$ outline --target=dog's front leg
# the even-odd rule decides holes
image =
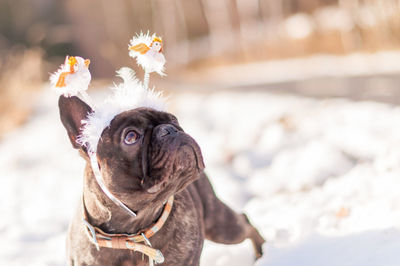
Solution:
[[[204,209],[204,216],[205,234],[206,238],[217,243],[230,244],[236,244],[241,242],[248,238],[252,241],[257,259],[263,255],[262,246],[265,241],[256,228],[253,227],[245,214],[238,214],[218,199],[215,194],[207,176],[203,173],[201,177],[194,183],[198,191],[202,201]]]

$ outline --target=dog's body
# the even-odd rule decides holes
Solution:
[[[138,215],[134,218],[107,197],[97,183],[90,165],[87,150],[76,142],[80,132],[82,121],[92,109],[76,97],[66,98],[61,95],[59,103],[61,119],[75,148],[79,149],[82,156],[87,162],[84,178],[84,186],[82,202],[70,226],[67,247],[70,265],[149,265],[148,258],[141,253],[132,250],[101,247],[98,251],[87,235],[87,229],[83,222],[84,215],[91,225],[111,234],[135,234],[148,227],[160,218],[166,200],[174,194],[174,202],[170,215],[163,226],[150,240],[152,246],[161,251],[165,259],[163,265],[199,265],[204,238],[220,243],[231,244],[239,243],[248,237],[252,240],[257,257],[261,257],[264,240],[254,227],[250,224],[246,216],[237,214],[219,200],[216,196],[203,170],[204,166],[200,149],[195,141],[181,129],[175,117],[170,114],[146,108],[139,108],[119,114],[103,132],[97,148],[97,157],[104,182],[110,191]]]

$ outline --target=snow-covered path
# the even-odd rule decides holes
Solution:
[[[400,107],[368,102],[354,102],[343,100],[318,100],[261,93],[219,92],[212,94],[185,93],[171,96],[171,111],[176,114],[183,128],[197,140],[202,148],[208,173],[219,197],[237,211],[244,211],[269,242],[264,246],[265,256],[255,264],[261,266],[287,266],[292,265],[323,266],[391,266],[400,265],[400,230]],[[65,265],[65,232],[81,191],[83,161],[72,148],[58,117],[57,97],[50,92],[42,94],[35,113],[29,122],[6,137],[0,145],[0,238],[0,261],[2,265]],[[222,265],[245,266],[254,264],[251,243],[246,241],[239,245],[227,246],[206,242],[201,265]]]

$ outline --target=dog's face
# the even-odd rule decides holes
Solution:
[[[161,112],[147,108],[138,108],[119,114],[113,119],[108,127],[104,129],[97,147],[97,156],[103,179],[106,186],[112,193],[130,207],[137,210],[153,201],[167,198],[183,189],[189,184],[199,177],[204,168],[204,164],[199,146],[191,137],[182,130],[175,116],[165,112]],[[71,141],[74,147],[86,152],[85,148],[76,143],[77,136],[80,134],[81,122],[92,109],[76,97],[66,98],[61,95],[59,103],[61,120],[66,128]]]

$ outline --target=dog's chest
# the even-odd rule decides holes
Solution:
[[[174,204],[170,214],[163,227],[154,235],[149,239],[153,248],[158,249],[161,251],[165,259],[164,265],[195,265],[199,258],[202,249],[204,238],[204,229],[202,215],[202,211],[193,199],[191,194],[186,189],[175,196]],[[69,248],[71,251],[70,255],[74,256],[75,265],[79,265],[90,261],[89,265],[149,265],[148,258],[141,253],[136,251],[108,248],[102,247],[99,252],[82,231],[79,233],[73,230],[69,232],[70,243]],[[82,227],[82,220],[78,218],[72,223],[72,228]]]

